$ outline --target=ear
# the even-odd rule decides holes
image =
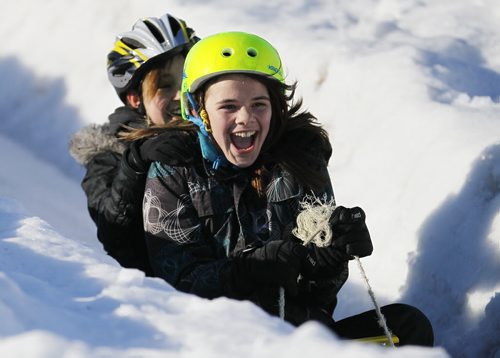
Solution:
[[[126,97],[127,99],[127,103],[132,107],[135,109],[138,109],[141,103],[141,101],[140,96],[138,92],[133,90],[128,92],[127,93]]]

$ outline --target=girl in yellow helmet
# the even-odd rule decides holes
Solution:
[[[292,233],[302,203],[312,197],[333,203],[333,193],[327,167],[332,150],[326,132],[309,112],[300,110],[301,102],[293,102],[295,85],[285,85],[281,58],[273,46],[259,36],[241,32],[226,32],[207,37],[194,45],[186,57],[181,94],[182,118],[191,125],[175,126],[152,139],[164,138],[165,150],[174,153],[180,145],[182,134],[195,129],[197,136],[184,135],[184,145],[192,150],[188,155],[179,154],[164,162],[154,162],[149,169],[143,204],[143,212],[147,244],[153,271],[178,289],[208,298],[227,297],[252,301],[274,316],[284,312],[284,319],[297,326],[309,320],[319,321],[343,337],[354,338],[383,335],[373,311],[335,323],[332,317],[337,301],[337,293],[348,278],[348,261],[355,256],[362,257],[370,255],[373,248],[362,208],[336,207],[330,219],[333,243],[328,246],[303,245]],[[415,308],[405,305],[391,305],[383,308],[386,318],[402,344],[432,345],[432,330],[426,317]],[[284,289],[284,304],[280,305],[280,288]]]

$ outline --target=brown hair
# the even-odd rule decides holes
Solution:
[[[132,141],[144,139],[161,133],[166,130],[177,130],[196,131],[197,127],[190,122],[186,121],[179,117],[175,117],[170,121],[160,125],[153,125],[148,127],[142,128],[136,128],[126,127],[127,131],[120,132],[119,135],[120,138],[127,141]]]
[[[141,87],[141,101],[146,102],[153,98],[159,88],[159,81],[161,73],[163,69],[159,67],[154,68],[147,73],[146,74],[140,85]],[[165,62],[167,63],[170,62],[170,59]]]
[[[268,172],[273,166],[278,165],[298,180],[307,190],[322,189],[329,184],[329,178],[326,166],[332,152],[332,148],[327,133],[310,112],[302,109],[302,99],[294,100],[295,91],[297,83],[288,85],[260,76],[251,76],[265,85],[268,90],[272,106],[272,117],[269,132],[263,146],[259,161],[260,169],[255,172],[258,179],[254,179],[256,190],[262,189],[263,184],[256,184],[260,180],[267,181]]]

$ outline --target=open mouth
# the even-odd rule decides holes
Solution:
[[[254,148],[254,144],[256,136],[257,131],[249,131],[245,132],[241,132],[233,133],[230,135],[231,141],[233,145],[239,152],[243,152],[243,153],[252,151]]]

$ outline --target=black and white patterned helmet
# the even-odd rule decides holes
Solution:
[[[199,40],[192,29],[188,27],[184,21],[166,13],[159,18],[150,17],[139,20],[133,25],[132,30],[118,35],[113,48],[107,56],[107,66],[108,78],[122,101],[126,104],[126,94],[131,89],[136,89],[147,72],[154,67],[159,65],[166,59],[180,53],[186,54],[190,47]]]

